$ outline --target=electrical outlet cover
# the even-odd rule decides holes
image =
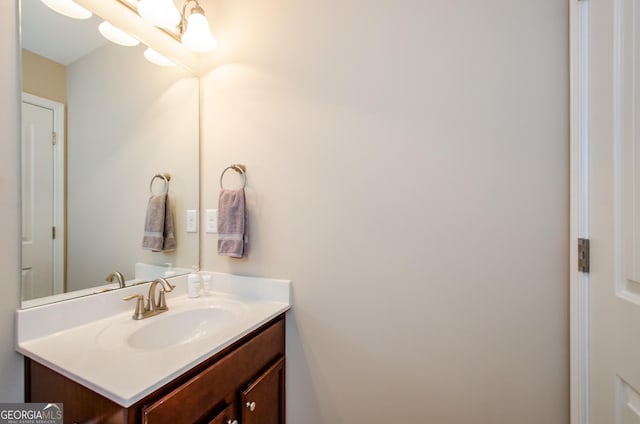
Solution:
[[[186,232],[189,233],[196,233],[197,231],[197,211],[195,210],[187,210],[186,213]]]
[[[206,232],[209,233],[217,233],[217,209],[207,209],[206,212]]]

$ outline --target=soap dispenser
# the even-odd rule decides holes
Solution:
[[[200,276],[197,271],[197,267],[192,267],[192,272],[188,275],[187,280],[187,293],[189,298],[198,298],[200,295]]]
[[[203,295],[206,296],[210,296],[212,295],[211,290],[212,292],[212,276],[210,273],[206,273],[202,275],[203,285]]]

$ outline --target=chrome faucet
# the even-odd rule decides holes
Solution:
[[[124,277],[122,273],[118,271],[116,271],[111,273],[106,277],[106,281],[111,283],[112,281],[113,283],[114,277],[117,281],[120,289],[126,287],[125,281]]]
[[[152,281],[150,285],[148,297],[146,303],[142,294],[133,294],[122,299],[126,301],[136,299],[136,306],[132,318],[135,320],[139,320],[153,316],[168,310],[165,295],[166,292],[171,292],[175,287],[168,282],[165,278],[159,278]],[[161,286],[160,290],[156,298],[156,288],[159,283]]]

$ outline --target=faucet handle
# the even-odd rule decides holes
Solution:
[[[144,296],[141,294],[136,294],[127,296],[122,299],[125,301],[137,299],[136,305],[134,313],[132,317],[135,320],[139,320],[143,318],[146,311],[144,304]]]

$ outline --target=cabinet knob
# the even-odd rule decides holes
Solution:
[[[254,411],[256,407],[256,403],[254,402],[248,402],[247,401],[246,406],[252,413]]]

